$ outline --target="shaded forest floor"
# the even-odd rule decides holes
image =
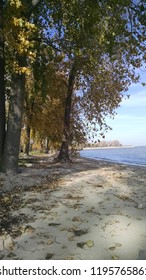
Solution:
[[[53,260],[78,259],[108,259],[146,259],[146,169],[141,167],[129,166],[79,158],[73,159],[73,163],[53,163],[53,156],[33,156],[28,158],[21,158],[20,163],[20,173],[16,176],[5,176],[0,173],[0,259],[55,259]]]

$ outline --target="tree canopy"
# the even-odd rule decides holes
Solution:
[[[146,59],[145,52],[145,37],[146,33],[145,8],[146,4],[145,0],[136,1],[132,0],[102,0],[98,1],[92,0],[73,1],[63,0],[42,0],[38,1],[16,0],[0,1],[1,14],[0,27],[0,61],[2,66],[0,72],[1,93],[0,98],[0,160],[3,171],[17,171],[20,142],[20,136],[22,125],[27,128],[28,141],[30,141],[30,130],[42,137],[50,139],[60,147],[59,160],[69,160],[69,146],[76,142],[78,143],[86,140],[86,136],[91,126],[97,138],[109,128],[105,118],[108,114],[114,117],[115,111],[132,82],[137,82],[139,78],[136,74],[136,68],[140,68]],[[5,118],[6,101],[9,109]]]

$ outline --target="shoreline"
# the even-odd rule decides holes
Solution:
[[[130,145],[125,145],[123,146],[111,146],[107,147],[109,146],[105,147],[88,147],[81,149],[84,150],[88,150],[103,149],[118,149],[129,148],[133,148],[138,146]]]
[[[124,146],[120,147],[104,147],[90,148],[86,148],[78,152],[83,157],[84,157],[97,160],[103,160],[109,162],[117,163],[122,164],[136,166],[145,167],[146,169],[146,159],[144,155],[145,153],[145,148],[138,146]],[[139,149],[134,149],[137,147]]]
[[[0,176],[0,182],[1,190],[7,188],[7,194],[6,192],[0,197],[3,228],[0,233],[0,259],[6,260],[29,259],[34,260],[39,259],[43,260],[47,259],[56,260],[111,260],[146,260],[146,238],[145,227],[146,205],[146,181],[145,168],[86,158],[81,157],[74,159],[72,163],[52,163],[53,158],[50,156],[37,158],[36,163],[32,157],[32,166],[21,167],[21,173],[14,177],[4,176]]]
[[[133,163],[129,164],[131,163],[126,163],[113,161],[109,159],[110,160],[106,159],[108,160],[99,158],[94,158],[79,156],[82,158],[87,160],[91,160],[104,162],[108,164],[108,163],[120,165],[132,167],[142,168],[146,168],[146,165],[132,164]]]

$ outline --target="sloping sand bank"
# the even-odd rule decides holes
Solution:
[[[0,174],[0,192],[1,190],[0,207],[1,220],[0,229],[0,259],[52,259],[56,260],[67,259],[78,259],[103,260],[114,259],[127,260],[146,259],[146,169],[141,167],[129,166],[85,159],[82,158],[74,160],[72,164],[52,164],[50,157],[43,157],[29,162],[28,167],[21,168],[23,172],[15,177],[6,177]]]

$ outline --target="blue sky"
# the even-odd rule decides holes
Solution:
[[[112,131],[107,132],[105,136],[105,140],[110,141],[115,140],[119,140],[122,145],[146,145],[146,86],[142,86],[140,81],[139,83],[131,85],[128,91],[128,94],[130,94],[130,98],[122,101],[120,107],[116,110],[117,114],[114,119],[114,120],[107,118],[107,124],[111,126],[112,127]],[[146,72],[142,72],[141,75],[141,80],[142,82],[146,82]]]

